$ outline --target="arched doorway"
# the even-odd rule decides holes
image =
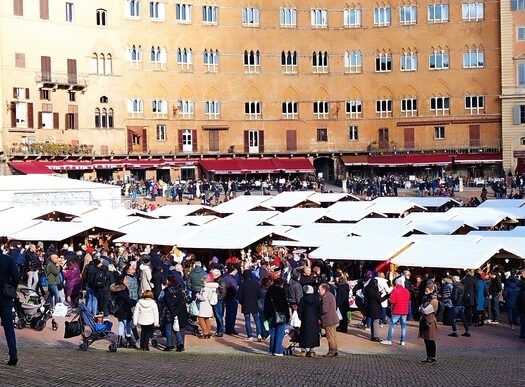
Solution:
[[[316,177],[321,171],[323,174],[324,181],[331,182],[335,181],[334,163],[332,159],[328,157],[320,157],[315,159],[313,163],[316,171]]]

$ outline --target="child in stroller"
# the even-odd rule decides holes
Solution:
[[[14,304],[15,313],[14,320],[14,324],[18,329],[22,329],[28,325],[32,328],[38,331],[42,331],[46,325],[47,321],[52,317],[53,309],[50,304],[44,304],[40,295],[37,294],[34,290],[27,288],[20,288],[19,290],[23,297],[22,300],[20,298],[16,298]],[[58,328],[58,325],[56,321],[52,319],[52,328],[55,332]]]
[[[77,316],[80,322],[80,331],[82,339],[82,343],[79,345],[79,349],[83,351],[87,351],[90,345],[96,341],[104,339],[109,341],[110,343],[108,348],[110,352],[117,352],[117,345],[116,336],[111,329],[113,325],[111,321],[97,321],[95,318],[83,303],[79,303],[79,312],[76,314],[71,322],[74,322]],[[88,330],[85,330],[87,326]]]

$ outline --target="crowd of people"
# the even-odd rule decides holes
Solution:
[[[104,246],[79,245],[76,251],[72,246],[64,245],[59,250],[52,243],[44,250],[44,243],[13,243],[4,246],[0,259],[0,299],[1,317],[9,347],[10,365],[16,365],[17,357],[11,310],[13,304],[9,287],[26,286],[46,298],[48,304],[65,303],[75,309],[82,300],[92,315],[108,320],[112,314],[118,322],[118,346],[149,351],[154,337],[160,337],[165,351],[185,351],[185,334],[191,333],[204,340],[225,335],[241,335],[235,330],[239,306],[244,319],[245,341],[268,342],[268,353],[278,357],[287,352],[282,343],[287,333],[300,350],[297,356],[314,358],[323,336],[328,342],[326,357],[339,356],[336,332],[346,333],[356,306],[362,317],[359,327],[370,332],[370,339],[383,345],[393,345],[395,326],[400,325],[400,345],[407,344],[407,320],[419,319],[419,337],[424,340],[427,352],[426,363],[435,363],[436,357],[437,321],[450,326],[450,337],[460,337],[456,321],[460,319],[463,329],[462,337],[471,337],[471,327],[500,323],[500,303],[504,300],[509,326],[513,329],[520,325],[519,337],[525,339],[525,270],[504,272],[496,266],[490,272],[478,270],[445,275],[440,280],[431,274],[417,275],[413,282],[410,271],[397,272],[366,270],[361,278],[351,280],[348,276],[357,272],[354,268],[309,259],[306,254],[277,249],[272,256],[264,257],[255,253],[242,259],[232,256],[220,262],[217,256],[205,261],[191,254],[186,256],[176,249],[166,253],[149,246]],[[379,336],[380,327],[388,324],[386,339]]]

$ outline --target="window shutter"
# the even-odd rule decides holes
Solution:
[[[73,127],[74,129],[78,129],[79,128],[78,117],[78,113],[73,113]]]
[[[38,112],[38,124],[37,128],[40,129],[43,127],[42,120],[42,112]]]
[[[513,109],[514,125],[519,125],[521,122],[521,114],[520,105],[514,105]]]
[[[25,99],[30,99],[30,93],[29,88],[25,88]]]
[[[148,149],[147,132],[147,128],[143,128],[142,135],[142,151],[145,153],[147,153]]]
[[[17,88],[13,88],[13,98],[17,99],[16,98],[18,97]]]
[[[183,130],[178,130],[178,151],[181,152],[183,151]]]
[[[15,102],[11,102],[10,106],[11,116],[11,126],[12,128],[16,128],[16,104]]]
[[[297,134],[296,130],[287,130],[286,133],[286,150],[289,151],[296,151],[297,149]]]
[[[59,129],[59,113],[55,112],[53,114],[53,129]]]
[[[249,152],[249,132],[250,131],[246,130],[244,132],[244,152],[247,153]]]
[[[66,113],[65,116],[65,129],[70,129],[68,126],[68,113]]]
[[[128,145],[128,153],[131,153],[133,148],[133,133],[132,131],[128,129],[127,133]]]
[[[48,20],[49,18],[49,0],[40,0],[40,18],[44,20]]]
[[[15,16],[23,16],[23,0],[13,0],[13,12]]]
[[[264,153],[264,132],[265,131],[261,130],[259,132],[258,130],[259,140],[259,153]]]
[[[34,128],[34,124],[33,109],[33,103],[28,103],[27,106],[28,124],[28,128]]]
[[[197,130],[192,130],[192,150],[193,152],[197,152]]]

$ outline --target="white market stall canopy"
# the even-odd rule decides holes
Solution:
[[[307,198],[312,201],[320,204],[325,203],[334,203],[344,201],[360,201],[359,197],[346,193],[315,193]]]
[[[318,205],[318,203],[308,199],[315,194],[313,191],[293,191],[291,192],[283,192],[278,195],[270,197],[268,200],[264,201],[264,205],[269,206],[276,209],[283,208],[283,209],[295,207],[305,202],[309,202]]]
[[[292,208],[271,218],[271,223],[277,225],[300,226],[307,224],[314,223],[319,220],[326,216],[327,210],[326,208]]]
[[[27,241],[63,241],[81,233],[91,230],[95,226],[92,224],[81,222],[64,222],[42,221],[32,226],[8,235],[8,238],[12,240]]]
[[[344,202],[337,202],[327,208],[327,216],[340,222],[357,222],[367,217],[387,217],[386,214],[377,213],[374,209],[374,201],[362,201],[356,202],[354,201],[350,202],[346,201]]]
[[[316,259],[341,260],[378,261],[384,261],[389,260],[394,257],[402,251],[412,245],[413,241],[411,238],[397,238],[375,237],[343,237],[329,241],[310,253],[309,256]]]
[[[525,199],[496,199],[492,200],[487,200],[481,203],[478,207],[479,208],[497,208],[504,207],[509,208],[513,207],[517,208],[525,206]]]
[[[184,226],[168,225],[165,220],[145,220],[141,223],[141,227],[132,227],[135,225],[131,225],[123,229],[131,228],[127,234],[119,238],[115,239],[115,242],[122,242],[142,244],[151,244],[163,246],[175,246],[194,235],[200,232],[201,228],[197,226]]]
[[[241,212],[248,211],[256,209],[261,210],[265,209],[270,210],[274,210],[273,208],[264,204],[264,202],[270,199],[272,197],[261,195],[241,195],[232,200],[222,203],[217,206],[213,207],[213,210],[219,213],[224,214],[232,214],[237,212]]]
[[[287,239],[285,240],[274,240],[273,244],[278,246],[295,247],[318,247],[329,242],[331,240],[336,240],[349,236],[354,225],[346,223],[313,223],[309,224],[306,224],[298,228],[291,228],[284,233],[275,233]]]

